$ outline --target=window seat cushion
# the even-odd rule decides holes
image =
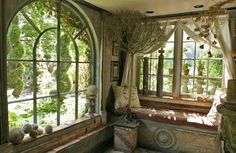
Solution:
[[[203,129],[211,130],[213,131],[217,131],[217,124],[213,123],[215,122],[215,120],[211,120],[211,118],[208,118],[207,115],[195,112],[192,112],[180,110],[173,110],[161,108],[148,108],[143,107],[139,108],[131,108],[132,113],[135,118],[138,119],[145,119],[154,121],[158,122],[162,122],[176,125],[183,126],[188,126]],[[113,112],[118,115],[118,114],[122,114],[125,113],[126,108],[122,108],[118,109],[114,109]]]

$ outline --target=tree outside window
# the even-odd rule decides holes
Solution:
[[[94,83],[94,54],[91,45],[92,45],[86,25],[80,19],[70,8],[55,1],[43,0],[29,4],[18,13],[12,20],[8,33],[8,39],[9,49],[7,57],[7,75],[8,79],[7,86],[9,117],[10,128],[17,127],[21,127],[26,123],[37,123],[43,126],[49,124],[54,126],[62,124],[66,124],[84,115],[87,111],[85,95],[86,86]]]

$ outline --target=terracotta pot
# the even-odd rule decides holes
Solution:
[[[191,70],[187,69],[184,69],[184,75],[189,75],[189,71]]]
[[[198,71],[198,75],[200,76],[203,76],[203,71]]]

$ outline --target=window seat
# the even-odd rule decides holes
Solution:
[[[218,128],[219,121],[219,115],[217,112],[216,108],[220,103],[221,92],[215,94],[213,103],[197,103],[199,108],[203,108],[208,111],[201,112],[200,109],[195,109],[195,102],[177,100],[156,99],[149,98],[144,100],[144,98],[140,99],[141,101],[141,107],[135,108],[131,108],[131,112],[134,117],[140,122],[138,129],[138,145],[147,148],[159,151],[168,152],[176,152],[199,153],[221,153],[221,146],[219,132]],[[126,112],[126,108],[111,109],[115,107],[108,107],[111,113],[110,120],[115,121],[122,119],[122,115]],[[182,105],[187,105],[191,107],[182,107]],[[172,106],[176,103],[179,107]]]
[[[168,109],[158,108],[148,108],[143,107],[139,108],[131,108],[132,115],[140,122],[138,129],[138,145],[143,147],[165,152],[177,152],[200,153],[220,153],[220,147],[221,149],[220,140],[216,119],[208,114],[179,110]],[[124,114],[126,109],[119,109],[113,110],[113,114],[119,115]]]
[[[212,131],[217,131],[218,127],[219,119],[219,115],[216,108],[221,102],[220,98],[226,93],[219,91],[218,90],[215,94],[213,103],[209,104],[210,103],[196,103],[199,105],[195,107],[204,107],[208,108],[208,111],[203,113],[204,112],[195,111],[197,110],[192,108],[196,102],[189,102],[189,100],[187,104],[185,100],[181,103],[190,105],[189,109],[185,109],[185,107],[181,108],[183,109],[177,109],[180,107],[173,107],[173,104],[178,102],[180,105],[181,101],[179,100],[171,100],[173,101],[163,98],[164,99],[157,98],[158,101],[161,101],[161,103],[169,103],[169,105],[159,105],[161,104],[155,101],[150,101],[155,98],[146,98],[146,100],[143,96],[141,99],[147,101],[141,101],[141,107],[139,108],[131,108],[131,111],[133,115],[136,119],[143,119],[152,121],[157,122],[159,122],[171,124],[179,126],[183,126],[192,127],[200,129],[204,129]],[[117,109],[112,109],[113,114],[115,115],[119,115],[124,114],[126,109],[124,108],[121,108]]]
[[[131,108],[131,111],[135,119],[144,119],[159,122],[172,124],[180,126],[188,126],[197,128],[210,130],[215,131],[217,131],[217,124],[215,120],[213,120],[206,115],[208,114],[206,114],[195,112],[186,111],[160,108],[148,108],[143,107],[139,108]],[[118,115],[125,113],[125,108],[119,108],[121,109],[117,109],[113,110],[114,113]]]

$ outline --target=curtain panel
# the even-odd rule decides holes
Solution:
[[[211,39],[205,39],[199,36],[197,32],[193,31],[196,26],[193,20],[193,19],[186,23],[186,19],[185,21],[178,20],[176,25],[168,25],[165,29],[163,37],[160,37],[160,39],[155,47],[150,47],[149,49],[136,52],[134,56],[132,68],[131,67],[130,63],[131,59],[131,56],[127,56],[125,64],[124,71],[122,78],[121,86],[127,86],[129,83],[128,79],[129,77],[130,71],[133,70],[133,71],[132,86],[135,86],[136,81],[136,69],[137,57],[140,56],[151,53],[158,50],[158,49],[163,48],[170,37],[175,31],[178,27],[185,31],[191,38],[197,42],[210,45],[213,48],[222,50],[222,52],[224,56],[224,63],[226,67],[226,72],[229,80],[230,79],[236,79],[236,68],[234,60],[232,56],[231,55],[232,48],[231,39],[232,35],[230,35],[229,23],[228,16],[219,17],[215,18],[213,32],[216,34],[218,43],[219,45],[212,44]],[[209,37],[214,37],[213,35]]]
[[[151,53],[158,50],[159,49],[164,47],[165,45],[165,44],[174,32],[176,29],[176,25],[167,25],[169,23],[166,23],[166,26],[163,30],[163,34],[162,37],[158,37],[160,38],[158,42],[157,41],[155,46],[151,46],[145,50],[143,50],[135,52],[134,56],[133,57],[133,64],[131,67],[131,55],[128,54],[126,58],[125,67],[124,65],[124,70],[121,83],[121,86],[128,86],[129,84],[129,76],[131,73],[132,70],[134,75],[133,74],[132,83],[131,81],[132,86],[135,86],[136,80],[136,69],[137,57],[139,56],[143,56],[143,55]]]

